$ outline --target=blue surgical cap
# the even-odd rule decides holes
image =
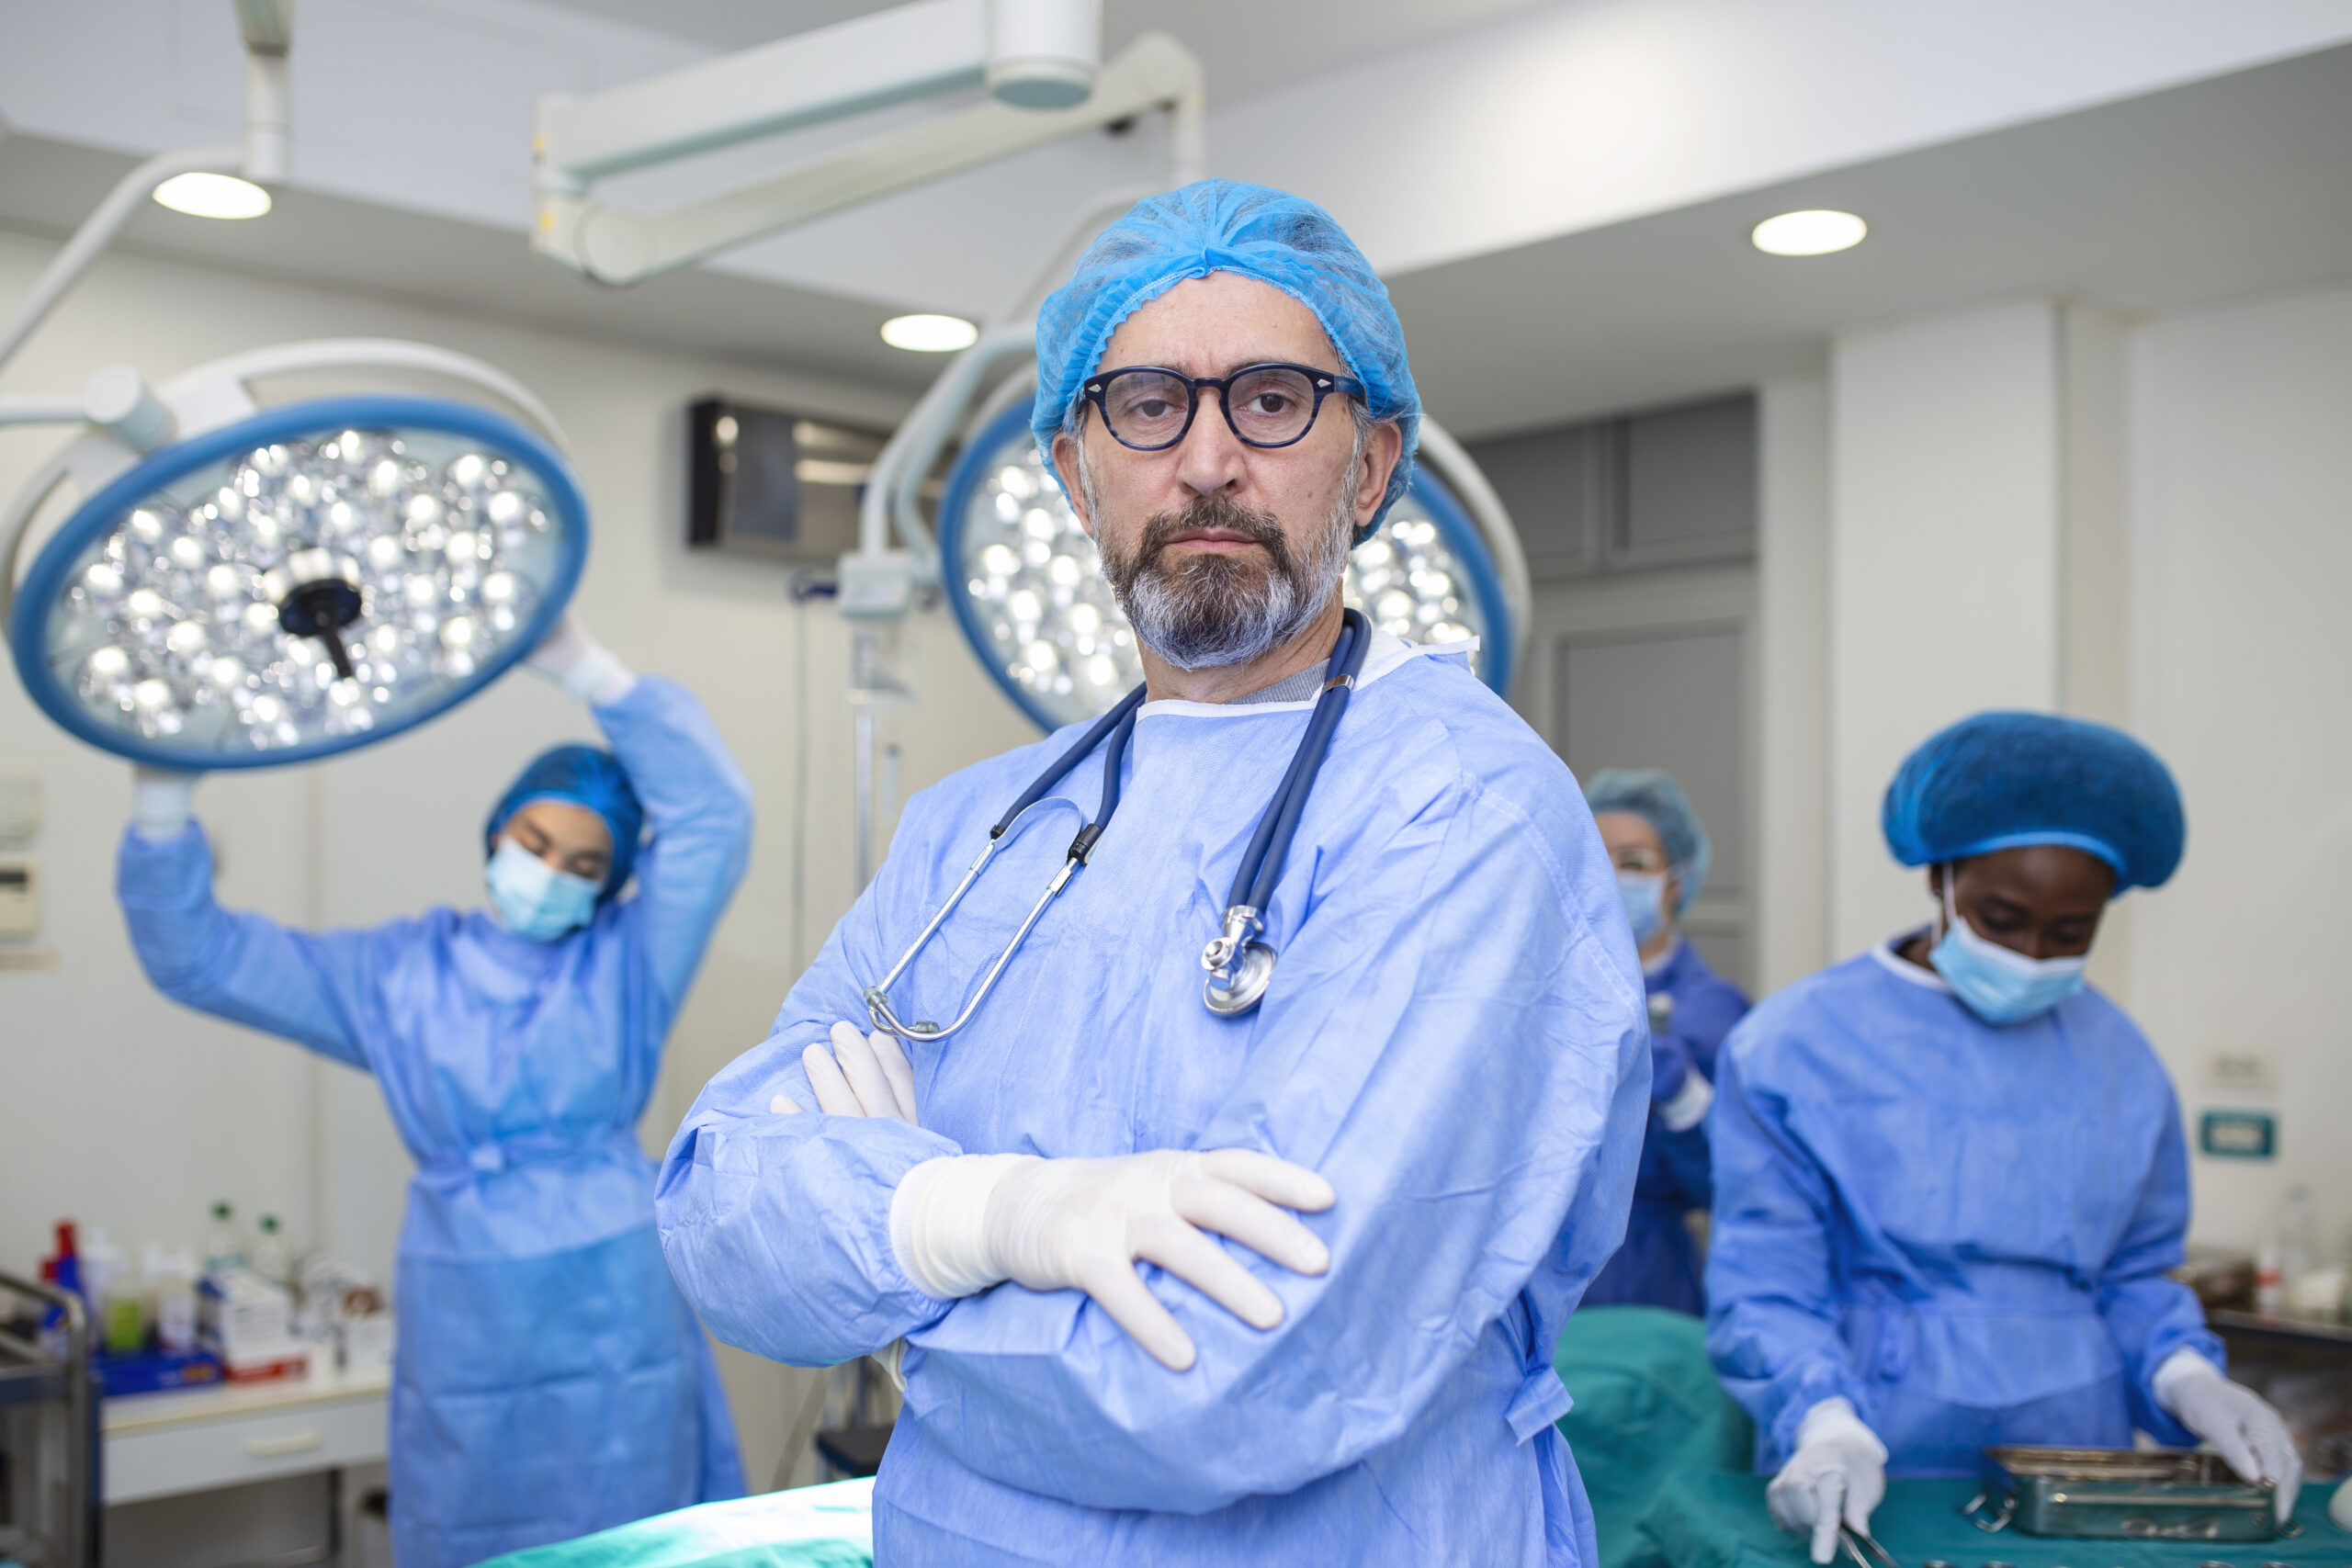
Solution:
[[[1669,773],[1657,769],[1608,769],[1596,772],[1585,784],[1587,801],[1592,812],[1627,812],[1642,817],[1654,829],[1673,864],[1679,893],[1676,912],[1679,917],[1696,897],[1706,879],[1712,862],[1712,843],[1681,787]]]
[[[1369,414],[1398,424],[1404,443],[1381,506],[1358,540],[1369,536],[1407,487],[1418,441],[1421,405],[1408,367],[1403,330],[1382,282],[1346,231],[1316,203],[1268,187],[1214,178],[1147,197],[1096,238],[1079,259],[1069,281],[1043,302],[1035,327],[1039,389],[1033,409],[1032,430],[1049,470],[1053,441],[1086,378],[1096,372],[1110,338],[1129,315],[1181,282],[1222,271],[1261,281],[1305,303],[1319,321],[1350,375],[1365,386]]]
[[[591,809],[604,819],[613,842],[611,864],[599,898],[607,900],[626,886],[631,873],[644,823],[644,810],[625,770],[612,752],[582,744],[568,744],[550,749],[529,763],[496,804],[485,825],[485,850],[494,851],[502,828],[517,810],[533,800],[554,799]]]
[[[1893,855],[1905,865],[1939,864],[2013,847],[2054,843],[2087,852],[2108,863],[2116,874],[2115,890],[2163,885],[2177,865],[2185,841],[2185,818],[2179,793],[2166,766],[2147,747],[2118,729],[2084,720],[2030,712],[1987,712],[1972,716],[1931,737],[1905,761],[1884,795],[1882,825]]]

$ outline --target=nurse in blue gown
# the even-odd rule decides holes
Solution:
[[[673,682],[632,674],[568,619],[531,661],[589,703],[614,750],[561,747],[533,762],[491,816],[485,834],[491,909],[437,909],[370,930],[306,933],[214,902],[209,844],[187,814],[194,776],[142,774],[119,855],[119,891],[136,952],[156,987],[181,1003],[278,1035],[375,1076],[416,1168],[401,1239],[393,1298],[398,1319],[390,1440],[391,1534],[401,1568],[451,1568],[743,1490],[730,1416],[706,1339],[664,1266],[654,1230],[651,1168],[633,1132],[656,1080],[662,1045],[715,924],[744,871],[751,829],[750,790],[698,702]]]
[[[1679,920],[1704,884],[1711,862],[1710,839],[1675,778],[1660,769],[1597,771],[1586,783],[1586,797],[1612,863],[1643,970],[1648,1003],[1653,1066],[1650,1114],[1624,1244],[1586,1292],[1582,1305],[1649,1305],[1696,1315],[1704,1310],[1699,1256],[1686,1216],[1712,1201],[1711,1160],[1704,1122],[1713,1100],[1717,1047],[1750,1005],[1737,987],[1716,974],[1681,930]]]
[[[2281,1516],[2291,1510],[2301,1465],[2278,1414],[2222,1373],[2224,1352],[2189,1289],[2166,1276],[2182,1259],[2190,1191],[2180,1111],[2164,1066],[2127,1014],[2084,981],[2083,964],[2111,897],[2166,881],[2182,854],[2185,818],[2172,777],[2152,752],[2119,730],[2032,713],[1985,713],[1932,737],[1902,765],[1883,803],[1884,836],[1899,863],[1925,867],[1935,919],[1766,998],[1733,1033],[1721,1055],[1712,1123],[1716,1190],[1708,1281],[1710,1353],[1725,1385],[1757,1420],[1758,1468],[1778,1471],[1767,1498],[1782,1528],[1811,1533],[1814,1562],[1830,1562],[1840,1520],[1864,1530],[1888,1475],[1976,1475],[1985,1446],[2007,1443],[2131,1448],[2136,1428],[2167,1444],[2211,1443],[2246,1479],[2276,1482]]]
[[[1459,1562],[1542,1568],[1593,1563],[1590,1513],[1555,1422],[1568,1404],[1551,1360],[1562,1322],[1621,1235],[1649,1094],[1640,978],[1608,860],[1566,767],[1458,658],[1374,630],[1262,917],[1278,963],[1256,1010],[1220,1017],[1204,1006],[1204,955],[1249,842],[1330,681],[1345,552],[1399,494],[1419,415],[1396,315],[1369,264],[1319,208],[1265,188],[1212,180],[1147,199],[1097,240],[1041,314],[1036,434],[1089,526],[1144,652],[1148,694],[1123,757],[1094,747],[1004,845],[888,996],[902,1019],[953,1021],[1100,810],[1105,766],[1121,768],[1117,810],[962,1031],[939,1041],[865,1040],[865,1001],[961,879],[998,818],[1081,728],[963,770],[909,802],[887,862],[785,1000],[770,1040],[720,1073],[688,1114],[663,1168],[658,1212],[678,1280],[721,1338],[797,1365],[884,1352],[904,1378],[905,1400],[873,1495],[876,1560],[893,1568]]]

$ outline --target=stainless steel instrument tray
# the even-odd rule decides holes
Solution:
[[[2283,1530],[2277,1520],[2275,1487],[2243,1482],[2217,1455],[2178,1450],[2136,1450],[2006,1446],[1985,1450],[1986,1485],[1968,1512],[1980,1527],[1993,1531],[2011,1526],[2036,1536],[2193,1541],[2260,1541],[2300,1533],[2291,1520]],[[1987,1505],[1996,1511],[1991,1519],[1980,1516]]]

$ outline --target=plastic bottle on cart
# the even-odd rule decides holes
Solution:
[[[141,1348],[145,1336],[145,1315],[137,1284],[131,1275],[128,1258],[101,1227],[92,1224],[81,1247],[84,1291],[93,1311],[94,1336],[109,1354],[133,1354]]]
[[[2314,1267],[2314,1228],[2310,1187],[2299,1183],[2290,1189],[2282,1206],[2279,1221],[2279,1261],[2282,1288],[2290,1292],[2298,1280]]]
[[[252,1269],[276,1284],[289,1287],[293,1283],[291,1253],[276,1215],[263,1214],[258,1219],[258,1235],[250,1258]]]
[[[152,1295],[158,1349],[168,1355],[191,1355],[198,1347],[198,1325],[193,1258],[184,1250],[169,1251],[152,1242],[145,1250],[143,1263],[146,1287]]]
[[[2278,1230],[2275,1226],[2263,1235],[2257,1248],[2255,1276],[2255,1306],[2257,1313],[2267,1315],[2276,1315],[2283,1312],[2286,1301],[2281,1256],[2282,1249]]]
[[[248,1253],[242,1229],[236,1224],[232,1205],[223,1200],[211,1206],[211,1223],[208,1233],[203,1262],[205,1274],[215,1276],[247,1266]]]

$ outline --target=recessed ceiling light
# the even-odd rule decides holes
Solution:
[[[175,210],[199,217],[227,220],[251,219],[269,212],[273,201],[267,191],[256,184],[228,175],[198,172],[179,175],[160,184],[152,194],[157,202]]]
[[[1829,209],[1810,209],[1784,213],[1758,223],[1751,232],[1752,243],[1761,251],[1777,255],[1804,256],[1823,254],[1848,249],[1859,243],[1869,231],[1864,220],[1851,213]]]
[[[912,314],[889,319],[881,327],[881,336],[888,345],[922,354],[952,352],[969,347],[979,335],[976,324],[960,318],[939,314]]]

